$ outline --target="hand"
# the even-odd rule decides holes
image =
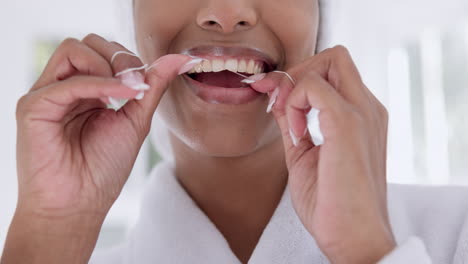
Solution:
[[[295,210],[306,228],[313,236],[322,250],[333,263],[375,263],[396,246],[388,219],[386,196],[386,148],[388,115],[386,109],[372,94],[364,84],[348,52],[344,47],[339,46],[328,50],[306,60],[287,72],[297,81],[295,87],[284,74],[275,72],[269,74],[262,80],[252,84],[253,88],[272,96],[278,94],[274,89],[279,86],[279,94],[273,108],[273,113],[282,133],[289,175],[289,185]],[[319,118],[325,142],[320,146],[314,146],[307,132],[306,114],[313,107],[320,110]],[[297,146],[293,144],[292,136],[296,138]]]
[[[121,54],[111,63],[112,56],[118,51],[129,51],[117,43],[107,41],[97,35],[91,34],[81,41],[70,39],[63,42],[56,51],[39,79],[27,94],[20,99],[17,106],[17,161],[19,188],[19,196],[17,208],[6,246],[20,243],[11,239],[22,237],[15,232],[42,222],[48,228],[64,227],[74,229],[69,223],[81,225],[88,219],[99,227],[94,231],[98,232],[106,214],[120,193],[129,175],[141,146],[150,129],[153,114],[167,86],[192,58],[184,55],[168,55],[160,58],[146,74],[144,70],[114,78],[115,74],[129,68],[142,67],[141,59],[134,56]],[[118,111],[106,108],[107,97],[133,99],[141,92],[127,87],[136,84],[145,89],[145,75],[150,88],[142,100],[131,100]],[[52,234],[61,234],[63,230],[47,233],[44,229],[47,237],[44,241],[50,241]]]

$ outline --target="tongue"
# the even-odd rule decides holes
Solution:
[[[246,84],[240,82],[245,78],[229,71],[225,70],[226,71],[217,72],[201,73],[194,75],[194,79],[198,81],[208,85],[221,87],[228,88],[250,87]]]

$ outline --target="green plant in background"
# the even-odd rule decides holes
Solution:
[[[34,44],[34,63],[33,67],[34,75],[37,79],[38,78],[40,74],[41,74],[50,58],[59,44],[59,41],[53,40],[36,40]]]
[[[146,171],[148,176],[151,170],[156,164],[162,160],[162,159],[159,153],[156,151],[154,146],[152,142],[148,139],[149,144],[148,145],[148,156],[147,171]]]

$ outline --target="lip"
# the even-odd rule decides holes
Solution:
[[[186,74],[183,74],[183,79],[189,88],[193,91],[195,95],[202,99],[204,101],[211,104],[220,104],[239,105],[248,103],[264,96],[264,94],[260,93],[249,87],[229,88],[208,85],[197,81],[193,79]]]
[[[216,46],[205,45],[201,46],[198,46],[188,49],[182,51],[181,54],[183,54],[202,58],[209,59],[221,58],[226,60],[231,58],[238,59],[251,59],[256,61],[260,61],[264,63],[266,67],[265,72],[273,71],[278,66],[277,60],[275,60],[269,55],[264,52],[260,49],[251,47],[222,46]]]

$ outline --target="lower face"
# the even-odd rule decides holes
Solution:
[[[204,155],[219,157],[238,157],[253,153],[281,139],[280,133],[272,114],[265,113],[268,103],[268,95],[258,93],[240,82],[243,78],[229,71],[237,71],[246,76],[262,71],[286,70],[313,55],[315,51],[319,19],[318,0],[248,0],[242,1],[218,0],[135,0],[134,6],[136,37],[139,51],[144,61],[149,64],[165,54],[176,53],[186,53],[205,58],[213,64],[202,70],[207,72],[181,75],[172,82],[161,101],[157,111],[176,140],[179,140],[193,150]],[[236,60],[237,70],[225,70],[227,60]],[[249,62],[257,65],[256,70],[252,67],[248,70],[239,64],[249,64]],[[215,69],[214,63],[221,68]],[[224,67],[218,65],[222,61]]]

